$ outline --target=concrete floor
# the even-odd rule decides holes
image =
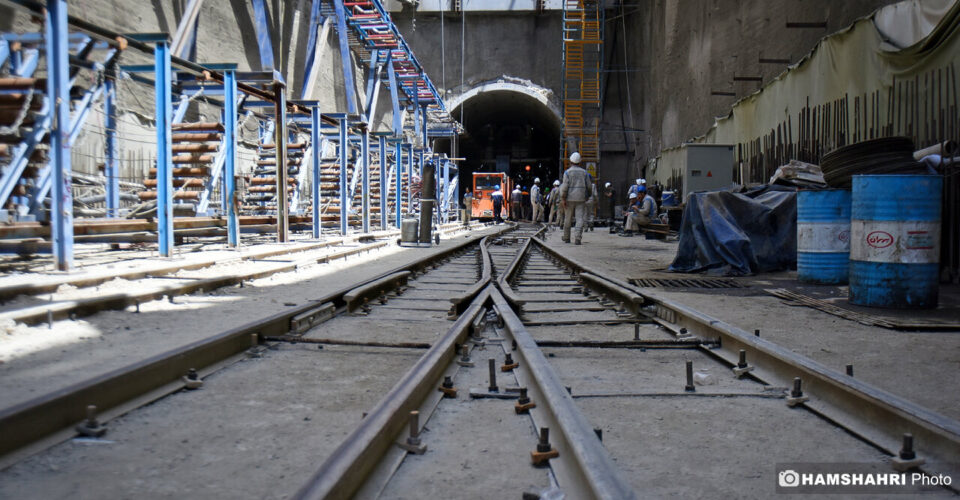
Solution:
[[[737,278],[750,288],[712,290],[657,288],[656,292],[746,331],[760,329],[763,337],[840,371],[848,364],[854,364],[856,377],[954,419],[960,419],[960,400],[944,388],[960,386],[960,332],[905,332],[864,325],[805,307],[791,307],[764,292],[763,288],[779,287],[792,282],[796,271]],[[688,278],[705,276],[665,272],[676,252],[677,241],[648,240],[643,237],[622,237],[610,234],[604,227],[584,233],[583,244],[579,246],[561,243],[559,231],[548,232],[547,244],[568,256],[603,273],[625,280],[632,278]],[[937,311],[929,312],[917,311],[917,317],[937,316]],[[944,297],[954,296],[954,285],[948,285]],[[949,310],[960,305],[950,303],[940,308]],[[884,309],[875,314],[887,314]]]

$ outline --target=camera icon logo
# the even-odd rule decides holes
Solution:
[[[778,473],[778,483],[780,487],[790,488],[794,487],[798,487],[800,482],[800,477],[798,473],[793,470],[786,470]]]

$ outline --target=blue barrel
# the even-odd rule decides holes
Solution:
[[[849,300],[852,304],[889,308],[935,308],[938,300],[941,200],[943,177],[931,175],[857,175],[853,177]]]
[[[844,284],[848,283],[850,246],[851,194],[850,190],[832,189],[831,190],[801,191],[797,192],[797,266],[798,278],[801,282],[820,284]]]

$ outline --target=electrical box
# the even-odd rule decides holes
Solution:
[[[734,181],[734,146],[730,145],[704,144],[684,144],[680,149],[680,165],[683,178],[682,195],[684,199],[691,193],[701,191],[721,190],[731,187]]]

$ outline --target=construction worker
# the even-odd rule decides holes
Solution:
[[[533,209],[532,220],[537,223],[541,221],[543,213],[542,197],[539,178],[535,178],[534,183],[530,190],[530,197]]]
[[[471,221],[473,200],[472,194],[470,188],[467,188],[463,196],[464,213],[463,218],[463,223],[465,226],[469,226]]]
[[[581,155],[575,151],[570,157],[570,166],[564,173],[560,191],[561,206],[565,212],[562,240],[566,243],[570,243],[570,231],[575,219],[574,242],[577,246],[581,244],[585,215],[586,203],[591,200],[594,188],[592,179],[588,172],[580,167]]]
[[[654,200],[647,192],[645,186],[641,185],[637,193],[631,195],[631,201],[626,220],[624,235],[631,236],[634,232],[639,230],[642,226],[648,225],[656,221],[657,211],[657,206]]]
[[[547,200],[547,205],[549,212],[547,219],[547,223],[550,224],[555,223],[557,219],[559,200],[559,192],[560,180],[555,180],[553,186],[549,193]]]
[[[511,207],[510,220],[519,221],[522,215],[521,211],[522,191],[521,186],[517,184],[511,193]]]
[[[502,216],[502,212],[504,200],[504,197],[500,187],[498,186],[495,191],[491,195],[491,199],[493,204],[494,218],[494,222],[498,224],[503,222]]]

